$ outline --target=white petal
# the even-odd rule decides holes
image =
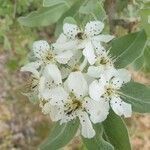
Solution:
[[[39,72],[37,70],[41,64],[41,62],[32,62],[25,65],[26,66],[21,67],[21,71],[25,71],[33,73],[33,75],[36,75],[34,76],[39,77]]]
[[[68,76],[72,71],[73,70],[76,68],[79,70],[80,70],[80,67],[78,65],[80,60],[83,55],[82,56],[82,51],[81,50],[77,50],[75,51],[71,51],[73,52],[73,56],[68,62],[68,63],[60,68],[62,76],[62,79],[69,77]]]
[[[68,43],[68,40],[66,36],[62,33],[61,35],[60,33],[60,35],[56,41],[56,42],[52,44],[52,48],[53,47],[56,54],[58,54],[64,50],[65,49],[60,49],[62,48],[62,44],[66,43],[67,41]]]
[[[98,123],[99,121],[99,123],[103,121],[107,118],[107,116],[109,113],[109,103],[104,101],[103,103],[103,101],[99,102],[93,100],[87,97],[85,99],[85,107],[87,111],[90,115],[90,118],[93,123]]]
[[[56,41],[56,43],[58,43],[62,44],[67,42],[68,40],[66,36],[62,33],[62,35],[61,33]]]
[[[97,41],[93,40],[94,36],[92,39],[92,43],[94,47],[96,54],[101,56],[105,55],[103,54],[107,52],[106,51],[105,49],[99,41]]]
[[[79,68],[80,71],[83,71],[85,67],[86,67],[88,62],[86,58],[84,58],[84,59],[80,65]]]
[[[75,50],[77,51],[72,51],[73,53],[73,57],[68,61],[67,65],[62,66],[60,69],[62,75],[62,79],[67,78],[70,72],[72,72],[73,68],[75,68],[78,63],[80,60],[82,56],[82,54],[81,50]]]
[[[99,36],[94,36],[93,39],[94,40],[101,42],[105,42],[106,43],[111,41],[114,37],[115,36],[109,35],[97,35]]]
[[[106,81],[109,81],[112,77],[116,77],[117,75],[116,74],[117,70],[115,68],[111,67],[112,68],[105,70],[103,73],[104,78],[105,76]]]
[[[75,39],[75,35],[76,36],[79,31],[80,33],[80,31],[77,25],[73,24],[65,23],[63,26],[63,31],[66,36],[70,39]]]
[[[90,76],[86,73],[84,73],[84,77],[86,80],[88,85],[89,85],[96,79]]]
[[[63,65],[60,69],[62,77],[62,79],[63,79],[67,78],[70,72],[72,71],[71,68],[64,66]]]
[[[107,82],[106,77],[104,75],[106,74],[101,74],[101,76],[99,78],[99,85],[104,86],[102,87],[106,86]]]
[[[87,138],[91,138],[95,136],[95,131],[92,126],[92,124],[87,113],[86,112],[82,112],[79,116],[79,118],[81,125],[81,133],[83,137]]]
[[[86,58],[90,64],[91,65],[93,65],[95,63],[96,59],[95,60],[96,57],[94,52],[94,48],[91,42],[87,42],[83,51],[83,54]]]
[[[45,114],[50,114],[51,110],[51,106],[49,102],[47,102],[47,104],[46,102],[42,108],[42,112]]]
[[[61,119],[60,124],[69,122],[70,121],[76,118],[77,116],[73,113],[70,115],[66,115],[64,112],[63,115]]]
[[[92,77],[97,78],[99,78],[102,72],[101,67],[91,66],[89,66],[87,74]]]
[[[72,67],[76,65],[80,60],[82,56],[82,51],[80,50],[75,50],[77,51],[73,51],[73,56],[69,62],[68,61],[68,65]]]
[[[100,101],[100,97],[104,94],[105,90],[103,85],[99,84],[100,83],[96,80],[92,82],[89,86],[89,94],[92,99],[98,101]]]
[[[56,86],[54,82],[53,84],[53,80],[49,77],[43,76],[41,78],[40,76],[39,89],[39,97],[45,100],[50,100],[49,91],[50,93],[50,88],[53,88]],[[54,84],[54,87],[53,86]]]
[[[62,53],[61,53],[55,57],[58,62],[62,64],[66,64],[71,58],[73,55],[74,54],[70,51],[66,51]]]
[[[33,47],[32,48],[35,56],[40,59],[50,50],[50,46],[49,45],[46,41],[42,40],[38,40],[40,41],[36,41],[33,43]]]
[[[122,101],[119,97],[114,97],[110,102],[110,104],[113,110],[116,114],[120,116],[124,115],[126,117],[131,117],[132,113],[132,109],[131,104],[126,103]]]
[[[55,87],[57,88],[50,89],[49,92],[49,96],[51,105],[63,105],[65,101],[66,101],[68,97],[68,93],[61,87]]]
[[[74,72],[70,73],[70,74],[67,81],[69,90],[71,91],[78,97],[87,95],[88,90],[88,86],[86,81],[82,73],[80,72]]]
[[[45,100],[49,101],[51,97],[50,96],[50,89],[45,87],[44,87],[42,92],[40,89],[40,98],[44,99]]]
[[[44,98],[43,94],[45,90],[45,83],[46,85],[45,77],[43,76],[41,77],[40,78],[39,85],[38,89],[39,87],[38,91],[39,89],[39,98]]]
[[[131,79],[131,74],[128,70],[124,69],[119,69],[118,71],[118,75],[121,80],[123,80],[124,83],[126,83],[130,81]]]
[[[113,87],[116,89],[120,89],[123,83],[123,80],[119,79],[121,78],[115,77],[114,77],[111,82]]]
[[[132,105],[128,103],[122,102],[123,112],[125,113],[123,113],[125,117],[131,117],[132,113]]]
[[[62,52],[66,50],[73,50],[77,49],[78,41],[76,40],[71,40],[67,41],[63,43],[54,43],[53,46],[56,53]]]
[[[124,69],[118,69],[120,70],[115,70],[112,74],[112,75],[114,78],[113,77],[112,81],[114,88],[118,89],[123,85],[121,84],[126,83],[130,81],[131,79],[131,75],[128,70]]]
[[[51,106],[50,111],[50,116],[52,120],[52,121],[56,121],[61,120],[63,112],[61,107],[55,106],[53,106],[49,105]]]
[[[85,27],[85,33],[88,35],[92,36],[100,34],[104,27],[104,23],[103,23],[99,21],[90,21],[92,22],[87,23]]]
[[[46,66],[44,72],[46,75],[51,77],[54,81],[54,83],[58,84],[62,83],[62,80],[60,71],[56,65],[54,64],[49,64],[47,65]]]

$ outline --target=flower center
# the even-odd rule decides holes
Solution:
[[[101,61],[100,59],[100,64],[104,65],[108,63],[109,62],[106,58],[102,57]]]
[[[110,87],[109,86],[106,90],[107,95],[110,96],[114,93],[114,89]]]
[[[111,66],[112,66],[112,63],[110,59],[106,57],[101,57],[97,58],[96,64],[97,66],[101,65],[108,66],[106,65]]]
[[[27,92],[31,92],[35,90],[37,87],[39,83],[39,79],[33,76],[32,76],[27,80],[26,84],[26,88]]]
[[[105,92],[101,97],[106,99],[107,100],[111,100],[111,97],[116,94],[116,90],[110,85],[109,85],[105,87],[106,91]]]
[[[80,109],[82,109],[82,104],[81,100],[76,97],[73,93],[70,93],[69,100],[68,98],[68,103],[65,104],[65,113],[68,115],[70,115],[74,112]]]
[[[48,52],[43,59],[44,63],[48,64],[49,63],[53,62],[54,60],[54,54],[49,52]]]
[[[86,35],[82,32],[78,32],[80,33],[77,33],[76,37],[80,40],[84,40],[86,37]]]
[[[75,65],[72,69],[72,72],[80,71],[79,65]]]

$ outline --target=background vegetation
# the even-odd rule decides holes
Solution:
[[[150,37],[150,26],[145,18],[150,15],[150,12],[148,0],[106,0],[104,3],[105,12],[101,6],[93,2],[95,0],[88,0],[84,3],[80,0],[80,4],[76,6],[76,8],[80,7],[77,12],[70,7],[74,4],[71,3],[69,9],[63,6],[60,7],[61,12],[59,11],[55,14],[48,0],[44,0],[44,5],[48,7],[42,7],[43,4],[41,0],[0,0],[0,80],[0,111],[1,109],[0,118],[0,149],[5,150],[11,149],[22,150],[35,150],[40,143],[47,135],[47,131],[51,129],[51,122],[48,117],[43,115],[39,110],[38,107],[30,103],[27,98],[21,95],[21,89],[24,83],[24,80],[28,74],[23,74],[19,72],[20,67],[27,61],[27,56],[31,49],[32,42],[39,39],[44,39],[50,42],[56,37],[61,30],[61,26],[63,22],[63,18],[71,12],[79,22],[80,18],[83,20],[82,25],[88,20],[87,16],[91,18],[100,17],[99,19],[104,19],[108,23],[105,30],[109,31],[119,37],[138,30],[144,28],[148,36]],[[150,150],[150,117],[147,115],[134,114],[132,118],[127,120],[126,121],[129,127],[129,131],[131,136],[131,140],[134,150]],[[142,56],[129,66],[135,80],[142,83],[150,85],[150,75],[149,77],[150,69],[150,42],[148,41]],[[77,138],[64,149],[77,150],[85,150],[82,144]],[[45,15],[45,11],[49,13],[44,21],[42,16],[37,19],[33,16],[38,16],[41,12]],[[37,13],[33,13],[36,9]],[[106,20],[106,12],[108,16]],[[102,3],[102,0],[99,2]]]

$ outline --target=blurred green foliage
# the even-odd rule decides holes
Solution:
[[[32,29],[21,26],[18,22],[17,19],[19,16],[25,15],[29,13],[34,10],[35,10],[41,6],[41,1],[39,0],[0,0],[0,53],[7,52],[5,53],[9,53],[8,56],[9,57],[6,65],[10,71],[13,71],[18,69],[26,60],[27,51],[35,38],[37,38],[37,29]]]

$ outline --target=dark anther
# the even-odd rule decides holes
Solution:
[[[84,33],[80,32],[78,33],[77,33],[76,37],[81,40],[83,40]]]

